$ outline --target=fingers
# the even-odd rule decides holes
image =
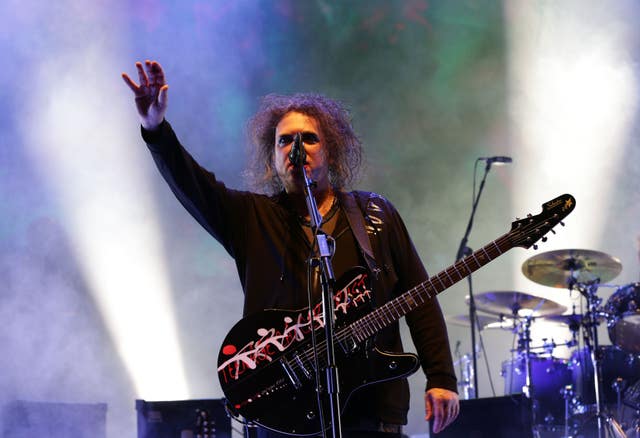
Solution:
[[[122,73],[122,75],[121,75],[124,81],[135,94],[138,91],[139,87],[126,73]]]
[[[169,86],[165,84],[160,89],[158,96],[158,106],[163,109],[167,108],[168,102],[168,90]]]
[[[433,424],[433,432],[438,433],[444,429],[456,419],[459,413],[459,405],[457,393],[439,388],[431,388],[425,395],[426,419],[428,421],[432,420]]]
[[[433,407],[432,406],[433,418],[433,429],[434,433],[437,433],[444,429],[446,425],[446,421],[444,401],[439,399],[435,399],[432,403]]]
[[[127,73],[122,73],[122,77],[127,85],[136,95],[138,97],[149,94],[156,95],[162,87],[166,85],[164,72],[160,64],[156,61],[145,60],[144,65],[140,62],[135,63],[139,81],[137,84]],[[165,99],[166,97],[166,89],[165,91]]]
[[[138,73],[140,86],[145,87],[149,86],[149,80],[141,62],[136,62],[136,68]],[[144,64],[147,64],[151,62],[147,60]]]
[[[155,61],[150,61],[145,61],[146,68],[148,73],[149,85],[154,86],[161,87],[165,85],[165,79],[163,70],[159,63]]]

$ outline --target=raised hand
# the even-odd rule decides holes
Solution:
[[[140,62],[136,62],[136,66],[139,79],[139,84],[132,80],[126,73],[122,73],[122,77],[125,82],[134,93],[136,106],[142,126],[148,130],[153,130],[157,128],[163,120],[168,106],[168,86],[166,83],[163,70],[159,62],[146,60],[144,65]]]

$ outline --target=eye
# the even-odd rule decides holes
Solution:
[[[283,135],[279,137],[278,141],[278,145],[281,147],[283,147],[289,144],[293,141],[293,136],[291,135]]]
[[[310,132],[306,132],[302,134],[302,139],[303,143],[308,144],[315,144],[320,142],[319,138],[317,134]]]

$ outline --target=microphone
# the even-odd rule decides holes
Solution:
[[[492,157],[480,157],[479,160],[482,160],[487,162],[487,164],[497,163],[504,164],[512,163],[512,158],[507,156],[494,156]]]
[[[294,137],[294,141],[290,151],[288,155],[289,160],[291,164],[297,167],[304,163],[306,158],[306,151],[305,151],[301,133],[298,132]]]

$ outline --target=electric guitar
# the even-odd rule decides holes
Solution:
[[[320,304],[311,309],[307,308],[293,311],[268,310],[245,317],[234,326],[224,340],[218,358],[218,376],[230,410],[255,424],[282,433],[294,435],[308,435],[320,433],[323,427],[330,427],[329,421],[321,422],[319,405],[325,413],[330,412],[326,391],[320,386],[320,394],[316,389],[316,368],[310,334],[313,330],[318,341],[318,350],[321,358],[326,357],[322,313]],[[372,292],[368,285],[368,272],[360,266],[347,272],[334,288],[336,351],[335,361],[340,371],[339,381],[343,409],[352,393],[363,386],[407,376],[419,369],[418,357],[408,353],[392,353],[381,351],[372,345],[375,334],[515,246],[529,248],[559,223],[575,208],[575,200],[572,195],[565,194],[545,203],[540,214],[513,222],[510,231],[410,290],[373,310],[369,307]],[[324,370],[321,365],[319,375],[324,381]]]

